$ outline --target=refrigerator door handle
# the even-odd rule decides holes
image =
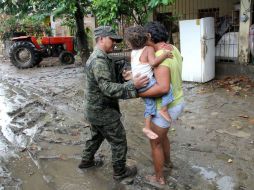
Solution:
[[[205,39],[202,39],[201,42],[201,56],[204,61],[208,50],[207,44]]]

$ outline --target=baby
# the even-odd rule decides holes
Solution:
[[[128,46],[132,49],[131,56],[131,68],[133,76],[138,74],[145,75],[149,78],[149,83],[145,87],[138,89],[139,93],[143,92],[147,90],[157,83],[154,77],[153,71],[153,67],[156,67],[162,62],[166,59],[172,57],[171,53],[169,51],[165,51],[161,56],[156,57],[154,48],[150,46],[146,46],[149,39],[149,35],[142,26],[136,26],[134,27],[130,27],[126,29],[125,36],[125,40]],[[145,114],[144,112],[145,120],[145,128],[143,128],[143,131],[149,139],[155,139],[159,136],[151,130],[151,117],[156,114],[156,103],[154,98],[145,98]],[[168,104],[173,101],[173,94],[171,88],[167,95],[162,96],[162,107],[159,112],[167,121],[171,122],[171,118],[168,112]]]

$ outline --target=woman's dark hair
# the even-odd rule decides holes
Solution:
[[[151,37],[151,39],[154,43],[163,42],[167,42],[169,37],[169,34],[167,30],[164,25],[157,21],[152,21],[154,22],[148,22],[144,27],[147,33],[150,33]]]
[[[148,39],[148,35],[146,31],[143,27],[138,25],[139,26],[136,26],[130,27],[126,29],[125,34],[124,36],[126,41],[130,43],[132,47],[132,49],[140,49],[144,47],[145,46]]]

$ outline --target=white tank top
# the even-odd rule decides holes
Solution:
[[[151,66],[147,63],[141,63],[140,61],[140,57],[143,51],[146,47],[146,45],[144,48],[136,50],[132,50],[131,55],[131,68],[133,76],[137,75],[139,72],[141,75],[142,76],[146,76],[150,79],[153,75],[153,71]]]

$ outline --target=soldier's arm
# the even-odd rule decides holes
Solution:
[[[137,92],[134,85],[133,81],[131,80],[122,84],[113,82],[111,81],[111,77],[112,73],[110,73],[110,69],[109,69],[107,64],[103,61],[105,60],[96,60],[92,67],[93,73],[96,80],[100,89],[104,95],[113,98],[117,98],[126,99],[131,98],[138,97]]]

